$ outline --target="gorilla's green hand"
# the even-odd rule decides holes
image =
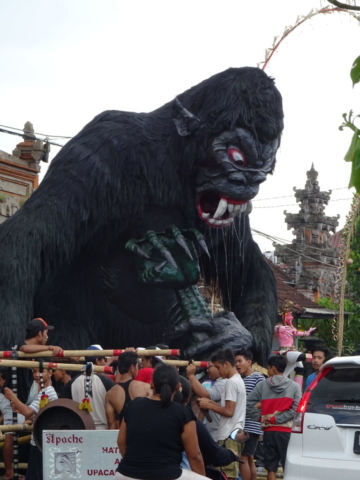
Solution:
[[[137,254],[135,257],[140,278],[144,283],[153,284],[176,290],[180,290],[192,285],[196,285],[199,279],[199,269],[198,258],[194,242],[198,242],[208,255],[207,247],[203,237],[197,230],[193,229],[181,231],[174,225],[169,225],[164,233],[156,233],[153,231],[147,231],[145,238],[137,240],[133,239],[127,242],[126,248]]]

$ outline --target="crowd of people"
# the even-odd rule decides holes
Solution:
[[[122,458],[115,477],[119,480],[137,479],[146,480],[194,480],[202,478],[255,480],[257,475],[256,457],[260,444],[263,449],[263,464],[268,473],[268,480],[275,480],[279,465],[285,468],[287,447],[296,410],[302,394],[299,385],[284,374],[287,364],[285,355],[272,355],[268,360],[267,376],[254,370],[252,353],[246,350],[235,352],[229,349],[220,350],[211,357],[205,373],[191,362],[182,371],[164,362],[165,356],[140,357],[135,349],[128,349],[117,358],[106,358],[100,355],[101,345],[92,345],[87,348],[94,354],[86,360],[100,366],[112,365],[116,367],[116,374],[112,376],[90,372],[73,373],[59,368],[52,370],[40,367],[36,369],[16,368],[16,377],[6,368],[0,368],[0,407],[4,425],[14,423],[14,411],[17,416],[16,423],[31,423],[41,407],[58,398],[69,398],[80,404],[87,396],[96,430],[108,429],[119,430],[118,443]],[[62,352],[62,347],[47,345],[48,331],[53,328],[41,319],[33,319],[27,327],[25,339],[16,346],[17,351],[28,353],[53,352],[54,356]],[[42,456],[32,437],[26,480],[42,480]],[[317,374],[322,364],[331,357],[331,351],[322,345],[312,348],[312,365],[314,373],[307,378],[306,389]],[[5,480],[11,480],[14,475],[13,467],[12,434],[6,434],[4,445]],[[161,349],[167,346],[158,344],[147,349]]]

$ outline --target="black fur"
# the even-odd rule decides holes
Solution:
[[[269,344],[276,319],[275,284],[271,273],[251,237],[248,220],[241,216],[233,228],[213,231],[199,219],[196,209],[196,172],[202,162],[210,162],[209,153],[212,138],[224,131],[240,127],[249,130],[256,140],[264,145],[280,138],[283,125],[281,98],[272,81],[258,68],[227,69],[178,96],[183,107],[199,119],[200,125],[187,136],[179,136],[172,118],[172,102],[150,113],[137,113],[110,111],[100,114],[66,145],[54,159],[43,181],[31,197],[17,213],[0,226],[0,346],[8,348],[22,337],[27,323],[31,318],[40,317],[56,327],[49,341],[65,348],[84,347],[96,341],[109,348],[144,345],[159,342],[168,320],[168,313],[175,300],[173,291],[142,285],[138,282],[132,253],[123,248],[128,239],[142,237],[147,230],[163,231],[168,224],[176,224],[180,229],[196,227],[205,233],[212,258],[212,265],[200,258],[208,282],[218,282],[226,304],[231,307],[245,326],[256,334],[255,355],[261,361],[269,352]],[[226,245],[227,262],[214,263],[216,258],[224,258]],[[228,284],[230,276],[233,280],[230,291]]]

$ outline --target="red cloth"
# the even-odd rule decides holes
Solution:
[[[140,370],[139,370],[138,374],[135,380],[150,384],[151,383],[154,369],[152,368],[144,368]]]

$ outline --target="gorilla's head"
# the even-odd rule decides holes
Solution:
[[[189,136],[189,141],[196,142],[196,205],[199,217],[211,227],[220,228],[231,225],[236,214],[251,211],[251,199],[257,195],[260,183],[266,180],[267,174],[273,171],[276,159],[276,152],[279,146],[283,123],[282,99],[272,80],[260,69],[248,67],[236,69],[230,69],[208,79],[179,96],[173,103],[173,117],[179,136]]]

